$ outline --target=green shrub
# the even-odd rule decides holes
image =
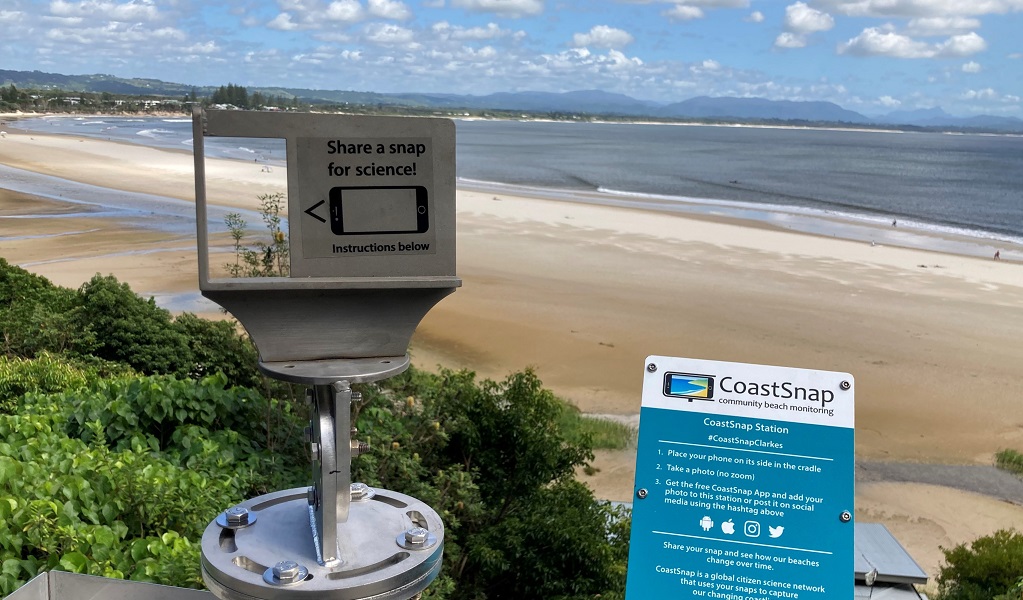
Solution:
[[[996,455],[996,465],[1000,468],[1023,476],[1023,453],[1010,449],[1000,451]]]
[[[76,292],[72,290],[55,286],[43,277],[32,274],[0,258],[0,325],[2,349],[2,354],[31,358],[44,351],[59,353],[67,352],[88,355],[95,347],[94,335],[81,323]]]
[[[989,536],[980,537],[968,545],[961,544],[951,549],[942,548],[946,561],[940,568],[937,578],[939,600],[990,600],[1001,594],[1009,593],[1023,575],[1023,534],[1014,530],[1000,530]]]
[[[445,524],[445,565],[439,582],[430,588],[431,597],[459,600],[521,598],[620,598],[624,587],[628,540],[628,522],[620,511],[596,501],[591,492],[573,479],[574,469],[592,459],[587,436],[572,440],[561,427],[559,418],[565,408],[531,371],[514,374],[502,382],[476,381],[474,373],[445,371],[436,376],[411,368],[404,374],[364,390],[366,401],[356,416],[360,438],[374,442],[374,451],[353,461],[353,477],[366,483],[400,491],[422,499],[437,510]]]

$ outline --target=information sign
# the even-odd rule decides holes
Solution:
[[[847,373],[653,356],[646,361],[639,434],[636,481],[626,595],[628,600],[701,597],[729,600],[814,600],[854,598],[853,484],[854,480],[854,381]]]

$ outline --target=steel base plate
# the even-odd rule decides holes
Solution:
[[[258,521],[250,526],[233,529],[222,528],[215,520],[208,526],[202,538],[202,576],[210,591],[220,600],[283,600],[303,598],[321,600],[408,600],[425,589],[439,574],[443,550],[443,524],[434,510],[416,498],[378,488],[372,498],[352,502],[348,521],[338,527],[340,564],[329,567],[320,564],[312,534],[307,488],[296,488],[250,499],[240,505],[259,516]],[[268,583],[263,575],[280,561],[295,561],[308,570],[308,575],[300,582],[283,585]],[[403,532],[416,527],[425,528],[437,542],[422,549],[410,548],[399,543]]]
[[[269,377],[293,383],[308,385],[328,385],[340,381],[347,381],[351,383],[367,383],[382,380],[403,373],[410,365],[410,358],[408,354],[403,356],[364,358],[335,359],[303,361],[259,362],[259,369]]]

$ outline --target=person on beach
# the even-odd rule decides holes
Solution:
[[[892,223],[892,227],[897,227],[897,220],[893,219]]]
[[[1000,250],[996,250],[996,251],[993,258],[995,260],[1000,260]]]

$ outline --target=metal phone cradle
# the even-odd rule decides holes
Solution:
[[[229,507],[205,529],[201,544],[202,576],[211,592],[221,600],[406,600],[417,597],[437,577],[442,564],[444,525],[435,510],[411,496],[351,481],[351,460],[369,448],[352,437],[351,405],[361,399],[351,386],[385,379],[407,370],[409,340],[425,313],[462,283],[455,275],[454,124],[447,120],[198,110],[192,111],[200,292],[229,311],[244,326],[260,353],[259,369],[271,378],[307,386],[311,417],[306,436],[310,451],[312,486],[272,492]],[[290,275],[277,278],[211,278],[204,147],[206,136],[282,138],[287,144],[288,227],[290,240]],[[393,163],[388,176],[370,177],[354,188],[337,179],[335,168],[342,160],[335,150],[344,142],[360,149],[416,147],[416,168],[405,169],[406,155],[378,155],[376,163]],[[377,249],[355,258],[336,249],[347,245]],[[372,202],[374,210],[358,210]]]

